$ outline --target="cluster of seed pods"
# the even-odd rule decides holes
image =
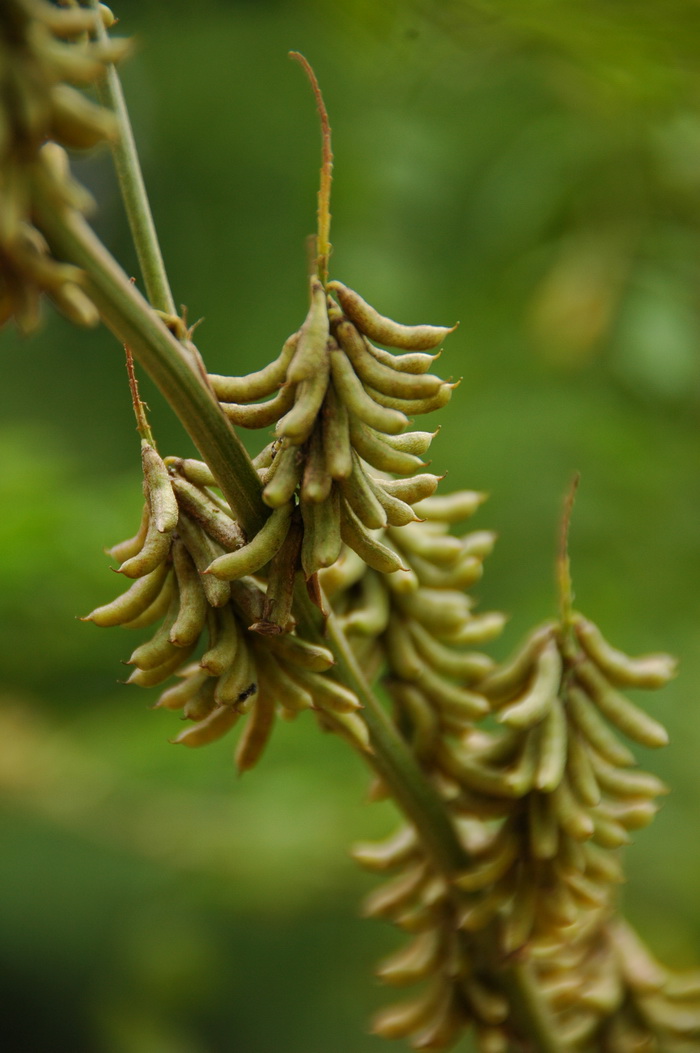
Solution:
[[[13,317],[21,332],[32,332],[40,322],[40,300],[44,292],[75,324],[92,325],[99,321],[96,309],[82,288],[82,271],[52,257],[33,210],[33,196],[38,187],[56,210],[74,209],[85,211],[91,204],[90,195],[70,176],[66,154],[60,146],[81,150],[116,136],[116,122],[111,112],[87,99],[76,87],[93,84],[104,75],[107,64],[121,59],[130,51],[127,40],[96,41],[90,38],[100,20],[108,27],[115,19],[108,8],[99,4],[99,11],[77,7],[60,7],[42,0],[6,0],[0,22],[0,159],[3,168],[0,189],[0,325]]]

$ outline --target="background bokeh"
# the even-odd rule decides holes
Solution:
[[[463,377],[433,447],[434,466],[449,471],[449,485],[484,489],[492,495],[476,522],[500,533],[478,593],[482,605],[510,612],[509,626],[492,653],[505,655],[531,624],[554,613],[553,562],[562,498],[575,469],[583,473],[570,539],[577,603],[615,643],[632,652],[663,648],[680,656],[681,676],[650,704],[671,730],[672,746],[644,761],[674,786],[659,818],[628,851],[627,911],[658,953],[680,965],[696,962],[700,931],[698,810],[700,730],[700,470],[700,7],[692,0],[339,0],[149,0],[121,0],[121,30],[140,44],[123,77],[176,300],[186,304],[210,371],[242,373],[267,362],[306,313],[304,237],[313,229],[320,144],[312,93],[286,51],[304,51],[323,86],[334,129],[333,273],[398,320],[462,324],[445,349],[441,373]],[[374,961],[398,942],[391,930],[357,919],[357,902],[371,883],[346,857],[350,841],[387,832],[394,820],[387,805],[365,805],[366,775],[349,751],[306,720],[280,727],[260,767],[239,781],[226,740],[203,751],[180,751],[167,743],[180,727],[174,714],[148,711],[156,695],[115,683],[134,640],[75,620],[119,591],[101,549],[134,532],[140,512],[139,457],[121,350],[107,332],[78,332],[47,309],[45,329],[31,341],[3,332],[0,395],[0,721],[0,979],[7,1053],[378,1053],[385,1043],[366,1035],[365,1020],[385,996],[369,978]],[[78,158],[75,167],[101,203],[95,225],[130,274],[137,272],[108,158]],[[189,443],[158,394],[143,382],[162,452],[191,453]]]

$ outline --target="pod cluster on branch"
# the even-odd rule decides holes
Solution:
[[[111,11],[103,4],[98,11],[78,7],[60,7],[43,0],[5,0],[0,9],[0,288],[0,325],[12,317],[22,332],[32,332],[40,322],[40,297],[45,293],[70,320],[81,325],[95,325],[99,314],[82,287],[82,272],[74,266],[57,260],[51,255],[34,210],[35,195],[40,192],[54,210],[88,211],[92,197],[71,176],[64,148],[83,150],[117,137],[116,120],[108,110],[87,98],[78,88],[92,85],[105,75],[107,64],[120,60],[130,51],[129,41],[117,39],[102,41],[92,39],[100,18],[107,27],[115,21]]]

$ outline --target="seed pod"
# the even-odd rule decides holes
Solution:
[[[517,651],[504,663],[499,666],[480,682],[480,690],[488,697],[497,702],[511,698],[522,688],[527,681],[532,667],[541,649],[552,636],[555,626],[551,623],[547,623],[530,634]]]
[[[501,829],[485,859],[479,859],[476,865],[461,873],[453,880],[457,887],[464,891],[471,892],[480,891],[501,880],[508,872],[518,858],[520,849],[520,844],[510,825],[505,824]]]
[[[206,463],[192,458],[182,458],[170,456],[164,459],[165,465],[197,487],[201,489],[209,487],[217,487],[219,484]]]
[[[346,501],[342,500],[340,506],[340,527],[342,540],[357,552],[367,565],[382,573],[389,574],[399,570],[409,570],[403,564],[399,555],[392,549],[378,540],[375,536],[368,531],[355,514]]]
[[[213,560],[204,572],[221,580],[228,581],[255,573],[268,563],[280,548],[286,536],[293,507],[291,503],[273,510],[263,526],[251,541],[238,550],[224,554]]]
[[[617,687],[657,688],[665,685],[676,674],[676,660],[669,655],[665,654],[648,655],[638,658],[631,658],[613,647],[605,640],[600,631],[594,624],[580,615],[576,615],[572,622],[577,636],[588,656]]]
[[[246,405],[224,402],[220,403],[221,408],[225,415],[233,424],[250,429],[255,429],[269,427],[281,419],[294,405],[295,395],[295,387],[286,383],[273,398],[265,402],[252,405]]]
[[[398,435],[391,435],[383,434],[382,441],[396,451],[410,454],[418,456],[422,456],[429,448],[432,441],[438,433],[439,428],[434,432],[418,431],[408,432]],[[420,467],[425,467],[424,463]]]
[[[143,509],[140,524],[136,535],[105,550],[107,554],[120,563],[125,561],[138,554],[142,547],[146,537],[150,520],[150,511],[147,503],[145,503]]]
[[[268,742],[274,726],[275,710],[274,699],[263,691],[259,691],[245,725],[243,733],[238,743],[234,757],[239,774],[249,770],[257,764]]]
[[[287,717],[295,716],[300,712],[313,707],[313,698],[310,692],[290,674],[284,668],[277,660],[266,655],[266,661],[260,664],[263,670],[264,692],[274,698],[285,711]]]
[[[136,668],[127,679],[126,684],[136,684],[143,687],[155,686],[165,681],[179,668],[184,665],[192,653],[195,645],[191,645],[185,648],[173,648],[168,659],[161,664],[148,669]]]
[[[521,863],[518,874],[514,897],[503,920],[502,933],[502,946],[504,955],[512,955],[527,945],[536,921],[537,899],[537,885],[532,879],[529,869]]]
[[[435,361],[441,356],[442,352],[438,351],[435,355],[419,352],[397,355],[374,345],[365,337],[365,343],[369,352],[381,364],[402,373],[423,374],[427,373]]]
[[[294,673],[294,678],[311,693],[316,707],[323,709],[327,708],[337,712],[352,712],[363,708],[355,694],[348,688],[327,676],[307,670],[298,666]]]
[[[206,672],[202,671],[184,677],[179,683],[165,690],[159,697],[153,708],[176,710],[180,709],[199,692],[200,688],[210,679]]]
[[[414,593],[400,594],[397,598],[398,605],[406,614],[425,627],[432,635],[444,638],[451,638],[462,631],[470,616],[470,600],[465,594],[452,591],[443,591],[421,587]]]
[[[401,475],[409,475],[426,466],[424,462],[416,455],[396,448],[382,439],[377,432],[367,426],[357,417],[352,412],[349,416],[350,439],[353,447],[362,459],[376,469]]]
[[[334,487],[328,500],[322,504],[303,503],[301,507],[304,526],[301,553],[302,567],[307,580],[321,568],[332,566],[340,554],[342,542],[341,536],[340,499],[337,489]]]
[[[285,382],[288,367],[296,351],[299,335],[298,331],[287,339],[277,359],[260,370],[242,377],[231,377],[209,374],[208,379],[219,402],[229,402],[246,403],[270,396]]]
[[[323,366],[327,359],[327,343],[329,335],[329,326],[326,291],[317,277],[311,277],[310,282],[310,291],[311,303],[308,313],[299,333],[296,351],[287,372],[287,381],[295,384],[314,376],[325,368],[327,374],[327,366]]]
[[[109,627],[127,623],[142,614],[155,601],[164,585],[170,569],[168,563],[161,563],[154,570],[140,578],[124,593],[108,604],[97,608],[80,620],[91,621],[102,627]]]
[[[423,626],[412,620],[409,624],[409,628],[419,652],[435,671],[468,682],[478,681],[490,672],[494,665],[493,660],[487,656],[479,653],[455,651],[436,640]]]
[[[509,726],[523,729],[531,727],[545,717],[556,700],[562,673],[562,662],[556,642],[551,639],[545,643],[536,660],[534,679],[525,692],[498,712],[497,717],[498,721]]]
[[[172,538],[172,532],[163,533],[159,531],[156,521],[151,515],[145,539],[140,551],[120,565],[117,572],[131,578],[140,578],[152,572],[155,568],[166,560],[170,550]]]
[[[240,717],[240,712],[234,708],[227,706],[218,706],[207,717],[181,732],[171,742],[175,744],[181,744],[193,748],[207,745],[219,739],[231,729]]]
[[[621,769],[610,764],[602,757],[593,753],[590,758],[591,766],[596,783],[606,793],[615,797],[646,797],[650,798],[667,794],[670,790],[661,780],[651,773],[635,770]]]
[[[380,363],[370,352],[366,342],[351,322],[343,320],[334,329],[336,338],[348,357],[356,373],[362,382],[385,394],[403,398],[425,398],[436,394],[442,383],[441,379],[431,374],[415,374],[398,371],[390,365]]]
[[[416,650],[406,623],[398,615],[390,618],[383,641],[390,667],[393,673],[403,679],[411,681],[419,679],[424,671],[425,664]]]
[[[507,620],[506,616],[499,612],[488,612],[481,615],[470,617],[458,631],[445,638],[454,644],[465,644],[469,645],[485,643],[500,635]]]
[[[456,685],[445,679],[428,666],[424,666],[420,683],[422,689],[433,705],[443,713],[466,718],[467,721],[479,719],[489,712],[489,704],[483,696],[460,686]]]
[[[445,337],[455,330],[456,326],[449,328],[426,325],[410,326],[402,325],[380,314],[356,293],[339,281],[330,281],[327,287],[329,291],[336,294],[344,313],[354,322],[362,333],[381,344],[409,350],[431,350],[439,345]]]
[[[191,519],[198,523],[208,535],[225,549],[238,549],[245,543],[245,537],[238,523],[234,520],[216,504],[208,493],[185,479],[177,476],[172,476],[172,486],[179,505]]]
[[[50,90],[50,123],[47,134],[48,138],[56,140],[71,149],[83,150],[92,148],[104,140],[116,140],[118,136],[118,128],[115,116],[103,107],[97,105],[67,85],[59,83],[52,86]]]
[[[576,840],[586,840],[593,836],[595,828],[593,819],[587,814],[576,800],[571,792],[567,779],[563,778],[552,793],[552,802],[558,816],[559,822],[564,831]]]
[[[166,577],[163,586],[155,599],[143,612],[132,619],[121,623],[122,628],[131,629],[140,629],[149,626],[162,619],[166,614],[170,606],[175,588],[175,579],[174,574],[169,572]]]
[[[352,473],[352,451],[350,439],[348,410],[346,405],[338,396],[332,381],[328,386],[322,409],[322,428],[323,446],[327,471],[335,481],[346,478]]]
[[[567,724],[563,708],[558,698],[554,697],[544,718],[539,726],[539,757],[535,781],[536,788],[542,792],[552,792],[562,779],[567,760]]]
[[[409,739],[412,751],[418,760],[431,760],[440,738],[441,730],[438,714],[420,687],[414,684],[392,679],[387,679],[385,686],[397,707],[403,721],[409,728]]]
[[[266,635],[286,632],[293,627],[292,609],[294,589],[299,563],[299,557],[302,539],[301,525],[294,516],[286,538],[278,552],[270,563],[263,615],[262,620],[250,626],[251,631]]]
[[[168,470],[162,459],[154,448],[145,440],[141,440],[141,453],[144,478],[144,486],[151,513],[156,529],[161,533],[170,533],[176,528],[179,514],[178,505],[172,486]]]
[[[599,785],[592,762],[595,751],[589,750],[574,726],[569,730],[568,743],[567,773],[572,791],[585,807],[594,807],[600,803],[601,794]]]
[[[317,672],[324,672],[334,665],[335,661],[331,652],[323,646],[311,643],[295,635],[285,634],[284,636],[272,637],[267,643],[268,648],[286,663]]]
[[[357,455],[353,453],[353,464],[352,471],[349,477],[340,481],[339,487],[344,499],[352,509],[367,529],[379,529],[387,526],[387,518],[383,507],[370,483]]]
[[[487,498],[487,494],[475,491],[465,490],[461,490],[442,496],[428,497],[418,502],[414,509],[417,515],[422,519],[452,524],[471,517]]]
[[[429,531],[422,529],[420,524],[410,524],[401,528],[390,528],[387,533],[389,538],[412,557],[417,556],[422,559],[441,568],[451,568],[458,562],[462,549],[460,540],[450,535],[436,535]]]
[[[559,829],[557,816],[552,806],[550,797],[548,793],[531,793],[528,799],[528,844],[530,853],[535,860],[548,860],[556,857],[559,845]]]
[[[452,383],[443,381],[436,393],[430,397],[421,399],[417,398],[404,399],[385,394],[370,387],[366,389],[369,397],[380,406],[389,411],[399,412],[409,417],[433,412],[445,407],[451,399],[452,391],[459,385],[460,381]]]
[[[330,361],[334,387],[340,399],[345,402],[350,412],[371,428],[391,434],[399,434],[408,424],[408,418],[399,411],[381,406],[377,401],[368,394],[354,371],[350,362],[342,349],[333,349],[330,356]]]
[[[306,460],[301,489],[301,502],[313,502],[319,505],[328,499],[333,482],[332,477],[327,469],[320,428],[315,428],[308,442],[306,452]]]
[[[200,660],[200,665],[210,676],[217,677],[221,676],[234,665],[239,649],[244,647],[243,639],[239,625],[230,605],[210,610],[208,615],[209,629],[209,647]]]
[[[294,404],[285,415],[278,420],[276,431],[277,436],[288,438],[291,443],[300,445],[308,439],[314,427],[328,388],[328,363],[326,358],[324,366],[319,366],[318,370],[310,377],[301,381],[296,387]]]
[[[262,492],[263,501],[271,508],[278,508],[290,501],[300,481],[303,463],[303,454],[299,447],[286,441],[285,445],[278,451],[273,462],[273,469]]]
[[[571,684],[567,689],[567,713],[576,725],[584,738],[610,763],[617,766],[626,767],[634,764],[634,756],[605,723],[585,692]]]
[[[668,744],[668,734],[664,727],[610,686],[590,662],[582,662],[576,666],[576,678],[584,687],[604,716],[630,739],[650,748],[657,748]]]
[[[348,610],[338,617],[338,621],[345,633],[354,633],[375,638],[384,632],[389,622],[390,612],[390,598],[384,586],[384,577],[367,568],[363,561],[364,574],[359,582],[359,596]]]
[[[376,970],[376,975],[384,983],[396,986],[410,985],[431,977],[437,970],[441,956],[441,941],[439,931],[429,930],[417,935],[412,942],[381,961]]]
[[[247,642],[241,640],[236,655],[236,661],[218,678],[215,695],[217,703],[228,707],[232,707],[242,712],[249,710],[254,703],[258,692],[257,672]]]
[[[401,827],[389,837],[380,842],[363,842],[353,845],[350,851],[352,858],[361,866],[373,872],[385,872],[402,866],[419,854],[420,848],[414,827],[406,825]]]
[[[364,477],[376,500],[384,511],[384,525],[400,526],[419,521],[411,505],[389,494],[384,487],[381,480],[375,479],[362,469]]]

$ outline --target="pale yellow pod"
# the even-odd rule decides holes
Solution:
[[[354,371],[352,365],[343,350],[331,350],[330,360],[334,386],[339,398],[347,405],[349,412],[370,427],[382,432],[397,434],[403,431],[408,424],[408,418],[401,412],[381,405],[369,395]]]
[[[503,1023],[509,1015],[509,1003],[505,996],[479,979],[475,976],[464,978],[463,989],[470,1003],[476,1017],[487,1024],[494,1025]]]
[[[573,792],[583,805],[589,807],[594,807],[600,803],[601,795],[601,789],[592,760],[597,756],[596,751],[589,749],[574,725],[569,730],[568,740],[567,775]],[[613,768],[615,772],[620,772],[620,768]]]
[[[199,488],[212,487],[218,487],[218,482],[205,462],[192,458],[184,458],[169,456],[164,459],[165,466],[176,472]]]
[[[429,666],[424,665],[420,679],[421,688],[430,701],[441,713],[450,714],[472,720],[476,720],[486,715],[490,709],[488,701],[481,695],[451,682],[438,673]]]
[[[528,944],[534,927],[536,923],[537,899],[537,886],[534,882],[529,868],[521,863],[514,897],[504,916],[502,927],[502,947],[505,955],[512,955]]]
[[[509,887],[509,881],[503,881],[478,897],[470,898],[470,902],[460,910],[457,920],[457,927],[468,932],[478,932],[492,922],[497,915],[513,896],[513,889]]]
[[[348,409],[346,405],[338,396],[332,381],[328,386],[322,409],[322,439],[327,471],[335,481],[346,478],[352,473],[352,448],[350,438]]]
[[[274,698],[263,690],[257,693],[254,704],[246,720],[242,736],[239,740],[235,751],[234,758],[239,774],[251,769],[257,764],[269,740],[274,726],[275,716],[275,703]]]
[[[293,507],[291,503],[273,510],[263,526],[249,543],[233,552],[226,553],[213,560],[207,568],[205,573],[224,581],[229,581],[246,575],[253,574],[267,564],[273,557],[281,546],[287,533]]]
[[[396,451],[410,454],[420,456],[427,452],[433,440],[438,433],[439,427],[435,432],[420,431],[408,432],[398,435],[391,435],[383,434],[382,439],[385,443]]]
[[[652,822],[659,810],[659,806],[647,797],[639,798],[630,797],[606,802],[606,810],[612,818],[628,831],[641,829],[647,826]]]
[[[116,140],[118,136],[118,126],[115,116],[105,108],[97,105],[74,89],[63,83],[57,83],[50,88],[50,123],[46,133],[48,137],[61,143],[71,149],[83,150],[92,148],[104,140]]]
[[[500,881],[508,872],[519,857],[521,846],[519,841],[510,825],[506,823],[502,827],[486,857],[477,859],[477,864],[462,872],[454,879],[454,884],[463,891],[472,892],[480,891]]]
[[[286,437],[292,444],[299,445],[305,442],[310,436],[319,416],[327,392],[329,379],[327,362],[325,368],[320,367],[313,375],[301,381],[296,387],[294,405],[277,421],[276,434],[281,437]]]
[[[544,794],[553,791],[561,780],[567,763],[567,723],[563,708],[558,698],[554,697],[546,714],[538,728],[539,738],[539,754],[534,786]]]
[[[355,292],[339,281],[330,281],[327,286],[328,291],[336,294],[344,313],[354,322],[362,333],[381,344],[408,350],[431,350],[438,346],[456,327],[440,327],[428,325],[407,326],[397,323],[385,316],[381,315]]]
[[[340,529],[343,542],[356,551],[368,566],[382,573],[389,574],[399,571],[407,570],[398,554],[368,531],[344,499],[340,505]]]
[[[178,525],[178,534],[194,562],[199,575],[208,603],[214,607],[222,607],[229,601],[231,594],[230,587],[227,582],[220,581],[216,578],[204,576],[204,572],[213,559],[222,552],[221,547],[214,541],[195,523],[182,513]]]
[[[194,697],[209,678],[207,673],[203,671],[186,677],[177,684],[165,690],[159,697],[153,708],[176,710],[181,709],[188,701]]]
[[[327,500],[333,484],[332,476],[327,469],[322,437],[321,429],[317,427],[313,430],[305,448],[305,464],[301,489],[301,502],[313,502],[319,504]]]
[[[383,486],[383,481],[374,478],[366,472],[363,467],[363,472],[374,496],[383,510],[385,523],[392,526],[401,527],[409,523],[417,522],[418,518],[410,504],[390,495]]]
[[[288,383],[284,385],[274,397],[265,402],[249,405],[245,404],[222,402],[218,404],[226,416],[233,424],[250,429],[266,428],[276,423],[290,410],[294,404],[296,390],[295,386]]]
[[[120,563],[125,561],[138,554],[144,543],[147,533],[150,520],[150,512],[148,503],[144,503],[139,529],[135,535],[105,550],[107,554]]]
[[[512,727],[522,729],[530,728],[545,718],[556,701],[562,674],[562,661],[556,641],[550,638],[544,645],[535,659],[534,676],[524,692],[516,697],[497,713],[497,721]],[[559,744],[563,746],[565,755],[565,737]]]
[[[209,374],[208,379],[219,402],[230,402],[245,403],[268,397],[278,390],[286,380],[288,367],[296,351],[299,336],[298,332],[291,335],[285,342],[277,359],[260,370],[241,377],[232,377]]]
[[[230,604],[220,608],[210,609],[208,618],[209,626],[209,647],[200,660],[200,667],[213,677],[221,676],[234,665],[239,648],[243,643],[242,633],[233,612]]]
[[[388,411],[399,412],[408,417],[412,417],[437,411],[447,405],[451,398],[453,390],[459,385],[460,381],[455,382],[442,382],[436,393],[428,398],[400,398],[389,395],[368,386],[365,391],[373,401]]]
[[[435,671],[468,682],[477,682],[492,671],[495,663],[490,657],[480,653],[458,651],[441,643],[418,622],[411,620],[408,625],[419,652]]]
[[[433,363],[441,356],[442,351],[433,354],[418,352],[411,352],[399,355],[374,345],[365,337],[365,343],[369,352],[381,364],[395,371],[404,373],[421,374],[428,373]]]
[[[621,767],[629,767],[635,763],[634,755],[617,737],[604,721],[586,693],[574,685],[569,685],[566,691],[566,704],[567,714],[590,745],[612,764]]]
[[[461,540],[463,557],[473,556],[482,560],[488,557],[492,552],[497,540],[497,533],[487,530],[480,531],[473,531],[462,536]]]
[[[374,468],[382,471],[395,473],[399,475],[410,475],[427,466],[420,458],[412,453],[399,449],[387,442],[373,429],[364,424],[358,417],[350,412],[349,417],[349,427],[351,444],[361,458]]]
[[[131,578],[140,578],[150,573],[159,565],[168,559],[172,540],[172,532],[164,533],[159,531],[155,519],[151,517],[144,542],[139,552],[122,563],[117,572]]]
[[[111,627],[132,621],[147,610],[160,594],[170,570],[170,565],[164,562],[158,565],[149,573],[135,581],[128,590],[110,603],[97,608],[80,620],[91,621],[102,627]]]
[[[166,615],[170,605],[176,585],[174,574],[168,572],[161,590],[153,602],[140,614],[128,621],[120,623],[123,629],[138,629],[150,626]]]
[[[287,371],[288,382],[297,383],[314,376],[319,370],[327,369],[323,362],[327,359],[327,345],[329,334],[329,322],[326,292],[320,280],[315,276],[310,279],[310,306],[305,320],[299,332],[296,352]]]
[[[508,1053],[510,1046],[510,1041],[508,1037],[507,1031],[499,1027],[491,1027],[477,1024],[475,1030],[476,1049],[478,1053]]]
[[[302,503],[301,508],[304,529],[301,550],[301,561],[303,570],[307,580],[320,569],[332,566],[340,555],[342,540],[340,497],[335,485],[328,500],[322,504]]]
[[[616,849],[631,843],[631,839],[624,825],[605,812],[600,807],[593,812],[594,831],[592,836],[596,844],[605,849]]]
[[[172,486],[168,469],[160,456],[151,444],[142,439],[141,444],[141,453],[144,478],[144,488],[151,512],[151,516],[157,530],[162,533],[168,533],[173,531],[177,525],[179,513],[177,501]]]
[[[439,747],[437,759],[439,767],[447,775],[469,791],[474,791],[501,798],[516,798],[521,796],[520,790],[508,769],[497,769],[475,760],[469,753],[458,747],[442,743]]]
[[[398,605],[405,614],[419,622],[433,635],[443,638],[451,638],[460,633],[471,618],[469,598],[463,593],[450,590],[440,590],[422,587],[416,591],[396,596]]]
[[[207,745],[217,740],[227,733],[235,724],[241,716],[240,712],[231,706],[217,706],[209,715],[199,722],[187,728],[170,741],[174,744],[180,744],[193,748]]]
[[[321,645],[310,642],[290,633],[268,639],[266,646],[287,663],[316,672],[325,672],[335,664],[335,660],[331,651]]]
[[[343,738],[354,748],[368,754],[373,754],[368,727],[358,712],[341,713],[337,711],[316,709],[314,714],[319,725],[323,730],[337,734]]]
[[[562,877],[574,896],[584,907],[593,908],[605,907],[610,902],[610,889],[608,884],[597,882],[586,876],[579,871],[569,870],[560,870]]]
[[[352,605],[338,617],[339,624],[345,633],[354,633],[366,636],[377,637],[386,630],[390,615],[390,598],[385,586],[385,578],[367,568],[363,561],[364,574],[359,583],[359,597],[353,600]]]
[[[273,470],[262,492],[263,501],[271,508],[277,508],[287,504],[291,499],[300,482],[304,459],[303,454],[298,445],[288,443],[278,450],[273,461]]]
[[[296,716],[298,713],[313,707],[313,699],[311,693],[289,673],[285,669],[275,658],[267,655],[263,656],[256,654],[256,662],[263,671],[261,678],[263,682],[263,690],[271,696],[286,711],[285,716]]]
[[[350,855],[361,866],[369,871],[382,873],[400,867],[420,854],[420,844],[414,828],[408,825],[402,825],[393,834],[381,841],[375,842],[362,842],[354,844],[350,850]]]
[[[383,983],[395,986],[402,986],[414,984],[435,974],[442,956],[442,946],[439,930],[429,930],[419,934],[409,943],[381,961],[375,971],[377,976]]]
[[[531,793],[528,799],[528,840],[529,850],[534,860],[550,860],[556,857],[559,846],[559,827],[556,813],[553,807],[549,794],[541,793]]]
[[[433,589],[464,591],[480,580],[483,575],[483,565],[480,559],[469,556],[465,558],[460,557],[452,566],[441,566],[421,557],[414,552],[410,558],[411,566],[418,578],[420,585]]]
[[[417,1050],[437,1050],[449,1048],[456,1042],[469,1020],[466,1008],[462,1000],[458,1000],[455,990],[452,986],[446,986],[442,1001],[436,1008],[431,1018],[420,1028],[411,1035],[410,1041],[413,1048]]]
[[[241,639],[236,655],[236,661],[218,678],[215,694],[216,702],[222,705],[232,707],[242,712],[247,712],[254,704],[259,688],[256,667],[250,649],[245,641]]]
[[[191,645],[185,648],[173,648],[169,658],[161,664],[149,669],[136,668],[125,682],[129,684],[135,684],[139,686],[146,687],[158,685],[167,679],[188,660],[194,649],[195,645]]]
[[[199,689],[183,706],[183,718],[195,722],[200,722],[210,715],[217,707],[215,696],[216,682],[214,678],[207,677]]]
[[[178,596],[173,596],[169,610],[165,619],[151,639],[137,646],[125,664],[137,666],[141,670],[153,669],[164,664],[174,657],[178,650],[169,638],[169,633],[178,605]]]
[[[418,680],[424,672],[425,664],[415,648],[411,635],[405,622],[401,617],[394,615],[389,620],[383,640],[389,665],[393,674],[405,680]]]
[[[484,694],[496,702],[500,702],[513,697],[526,688],[537,656],[547,641],[551,639],[555,629],[554,624],[548,622],[531,633],[528,636],[511,657],[501,664],[481,681],[479,687]]]
[[[172,486],[180,507],[190,519],[198,523],[205,532],[224,549],[237,549],[245,543],[245,537],[238,523],[214,501],[209,493],[185,479],[174,475],[172,479]]]
[[[416,556],[442,569],[454,567],[461,555],[462,547],[459,539],[450,535],[437,535],[422,529],[422,523],[413,523],[400,528],[392,527],[388,529],[387,535],[394,543],[408,554],[409,560]]]
[[[294,678],[309,691],[313,698],[315,706],[323,709],[327,708],[339,712],[351,712],[363,709],[362,705],[353,691],[328,676],[313,672],[298,666],[293,673]]]
[[[370,351],[366,342],[352,323],[344,319],[334,329],[336,338],[348,357],[356,373],[362,382],[385,394],[403,398],[423,398],[435,395],[443,382],[439,377],[426,373],[420,374],[398,371],[391,366],[380,362]]]
[[[637,770],[621,769],[609,763],[602,756],[592,753],[590,760],[595,778],[601,789],[611,796],[624,798],[633,797],[643,797],[652,798],[669,793],[669,788],[663,781],[653,774]]]
[[[360,910],[363,917],[391,919],[393,915],[403,910],[418,898],[421,890],[431,876],[426,862],[420,860],[411,863],[397,876],[383,883],[371,892],[363,899]]]
[[[573,620],[573,625],[577,636],[586,653],[612,683],[619,687],[658,688],[663,686],[676,675],[676,660],[668,654],[651,654],[632,659],[613,647],[607,642],[596,625],[577,613]]]
[[[459,631],[455,632],[444,638],[456,645],[462,644],[469,645],[486,643],[500,635],[508,617],[500,612],[488,612],[482,615],[470,616]]]
[[[422,519],[433,520],[452,524],[470,518],[487,499],[488,495],[484,493],[470,490],[460,490],[443,496],[431,496],[422,500],[415,505],[416,514]]]
[[[387,677],[385,687],[410,729],[409,738],[412,752],[418,760],[432,760],[435,749],[440,740],[441,730],[437,713],[423,692],[417,685]]]
[[[379,529],[387,526],[387,517],[384,508],[371,484],[357,455],[353,454],[353,466],[350,476],[340,481],[339,486],[342,496],[367,529]]]
[[[567,778],[563,778],[551,795],[553,804],[557,814],[562,829],[574,839],[582,841],[593,837],[596,827],[596,823],[572,794]]]
[[[420,501],[434,493],[442,477],[428,473],[422,473],[407,479],[391,480],[384,480],[380,483],[386,493],[409,504],[413,504]]]
[[[576,678],[582,685],[603,715],[630,739],[650,748],[656,748],[667,745],[669,740],[667,731],[661,724],[627,699],[608,683],[591,662],[581,662],[576,667]]]

